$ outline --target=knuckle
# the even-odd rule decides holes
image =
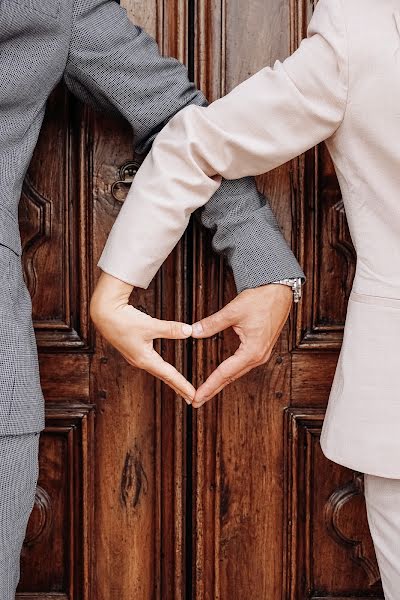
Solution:
[[[213,323],[213,317],[210,316],[210,317],[205,318],[200,320],[199,322],[201,326],[204,333],[207,333],[209,329],[212,329]]]
[[[214,316],[211,316],[204,319],[200,320],[200,323],[202,328],[202,332],[206,335],[207,335],[214,330],[217,324]]]
[[[233,381],[234,381],[235,377],[234,376],[223,363],[220,366],[220,374],[223,381],[229,383]]]
[[[167,325],[168,336],[172,338],[175,337],[176,331],[176,326],[175,322],[171,321],[169,321],[168,320]]]
[[[147,315],[141,314],[141,318],[142,320],[141,324],[144,329],[149,332],[150,332],[155,335],[156,333],[160,328],[160,320],[154,317],[145,318],[149,315]]]
[[[132,358],[132,362],[137,368],[141,369],[145,369],[146,367],[146,362],[144,358],[145,357],[137,357],[133,359]]]
[[[250,357],[251,363],[258,365],[263,364],[267,361],[270,355],[270,350],[266,350],[265,348],[256,348],[251,351]]]
[[[162,379],[166,384],[171,385],[173,381],[174,377],[173,369],[168,363],[163,366],[166,367],[162,369],[161,375]]]
[[[148,370],[149,367],[151,363],[151,359],[149,355],[145,351],[141,351],[139,354],[135,354],[132,358],[132,363],[134,363],[136,367],[141,369]]]

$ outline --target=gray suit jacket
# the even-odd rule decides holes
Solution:
[[[18,206],[23,180],[39,135],[48,96],[62,77],[71,91],[82,100],[95,106],[122,114],[133,128],[137,152],[146,152],[163,125],[178,111],[189,104],[206,105],[205,98],[188,79],[186,68],[174,59],[161,57],[154,39],[129,21],[125,10],[112,0],[0,0],[0,245],[13,252],[17,258],[22,254],[18,223]],[[235,181],[225,181],[201,213],[202,223],[213,231],[213,247],[217,252],[224,253],[233,271],[238,290],[264,284],[283,277],[305,276],[284,238],[268,203],[258,192],[252,177]],[[42,413],[25,405],[22,395],[10,404],[0,396],[0,434],[31,430],[43,427]],[[0,306],[0,333],[10,319]],[[22,422],[16,422],[18,416],[26,410],[33,413]],[[13,257],[3,258],[10,267],[7,273],[11,277]],[[17,403],[20,407],[13,421],[10,411]],[[0,364],[6,349],[0,337]],[[0,302],[4,304],[5,288],[2,284]],[[29,357],[31,367],[36,358]],[[8,280],[7,289],[14,284]]]

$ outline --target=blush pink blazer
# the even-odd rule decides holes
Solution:
[[[331,391],[320,446],[327,457],[338,463],[363,472],[400,479],[400,214],[400,0],[319,0],[308,30],[308,35],[297,51],[284,61],[263,69],[207,108],[191,106],[178,113],[157,137],[152,149],[138,173],[110,235],[99,263],[101,269],[137,286],[146,287],[163,261],[178,241],[186,227],[191,213],[209,200],[220,184],[221,176],[232,179],[269,171],[325,140],[337,172],[351,234],[357,254],[356,273],[347,311],[343,342]]]

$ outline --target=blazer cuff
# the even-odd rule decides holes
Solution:
[[[235,230],[233,234],[231,251],[227,253],[228,262],[232,269],[235,283],[238,294],[245,289],[258,287],[281,279],[288,278],[301,277],[303,285],[306,280],[305,274],[278,226],[271,223],[270,207],[264,206],[263,208],[253,213],[243,226]]]
[[[136,287],[147,289],[156,273],[159,267],[149,266],[143,264],[143,259],[139,262],[132,259],[127,263],[122,261],[119,253],[117,249],[114,253],[109,244],[104,250],[97,265],[101,270],[124,282]],[[129,264],[129,269],[125,266]]]

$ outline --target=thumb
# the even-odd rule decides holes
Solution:
[[[219,311],[193,324],[192,329],[192,337],[197,338],[202,338],[209,337],[226,329],[234,324],[233,319],[232,311],[226,306]]]
[[[181,339],[185,339],[191,336],[192,330],[192,326],[184,323],[172,321],[161,320],[157,319],[153,319],[153,337],[156,338]]]

